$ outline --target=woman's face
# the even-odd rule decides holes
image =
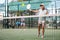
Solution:
[[[46,8],[42,5],[42,6],[39,7],[42,9]]]

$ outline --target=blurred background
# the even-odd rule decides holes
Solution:
[[[28,10],[27,10],[26,6],[29,4],[31,4],[31,8],[32,10],[36,10],[37,9],[38,10],[41,3],[44,3],[46,8],[47,9],[49,14],[60,14],[60,1],[58,0],[1,0],[0,3],[0,13],[3,14],[3,17],[9,17],[20,16],[24,16],[37,15],[35,13]],[[0,20],[0,28],[5,28],[3,29],[9,28],[18,28],[21,26],[20,21],[21,23],[21,18],[18,18],[14,19],[6,19]],[[52,16],[54,17],[50,16],[52,17],[46,17],[46,28],[57,28],[55,29],[60,28],[60,16]],[[24,21],[26,28],[37,28],[38,24],[38,18],[36,17],[32,18],[26,18],[24,19],[25,23]],[[19,27],[17,27],[17,26],[18,26]]]

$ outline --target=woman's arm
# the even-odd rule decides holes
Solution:
[[[32,12],[36,12],[36,13],[40,11],[38,10],[31,10]]]

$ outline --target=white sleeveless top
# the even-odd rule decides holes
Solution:
[[[42,15],[46,15],[47,10],[45,9],[46,10],[39,9],[38,16]],[[39,20],[42,21],[45,19],[41,17],[40,18],[39,16]]]
[[[45,10],[39,9],[38,15],[40,16],[41,15],[46,15],[47,10]]]

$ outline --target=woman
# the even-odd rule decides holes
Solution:
[[[38,38],[40,34],[40,30],[42,26],[42,38],[44,38],[44,33],[45,21],[45,17],[41,18],[43,17],[39,17],[39,19],[38,20]],[[38,10],[32,10],[30,11],[38,13],[39,16],[41,16],[39,15],[44,15],[48,14],[48,12],[45,8],[44,4],[43,3],[40,5],[40,9]]]

